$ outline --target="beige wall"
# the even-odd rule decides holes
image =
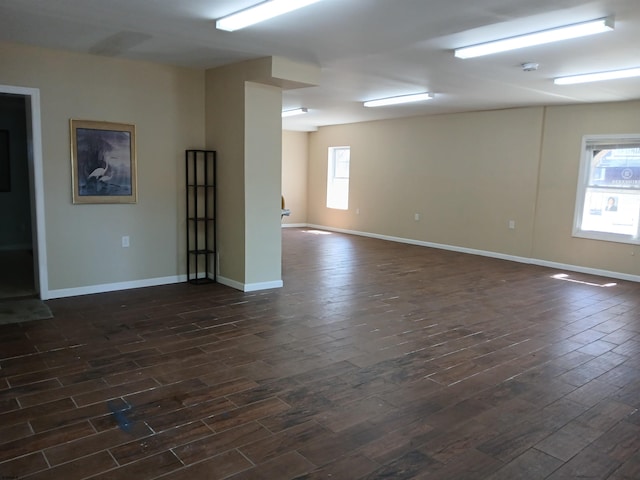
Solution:
[[[587,134],[619,134],[640,132],[640,101],[632,102],[556,107],[549,107],[546,112],[543,147],[541,153],[540,185],[536,213],[533,257],[547,260],[571,264],[585,265],[594,268],[638,275],[640,271],[640,246],[571,237],[572,230],[582,137]]]
[[[222,67],[206,71],[206,144],[208,148],[214,149],[218,152],[217,217],[219,264],[219,272],[222,276],[244,283],[245,267],[244,251],[245,247],[244,212],[245,207],[244,188],[244,104],[245,100],[243,72],[231,67]]]
[[[287,221],[322,225],[630,274],[640,275],[640,250],[633,246],[571,237],[581,136],[587,134],[640,132],[640,101],[611,104],[530,108],[403,119],[322,128],[311,134],[287,132],[282,135],[285,173],[276,172],[270,184],[286,197],[293,214]],[[0,43],[0,84],[40,89],[40,95],[49,290],[57,291],[175,276],[185,273],[184,216],[184,149],[206,146],[217,148],[231,138],[235,146],[220,161],[220,208],[221,249],[244,248],[244,216],[235,216],[234,209],[245,210],[244,163],[243,138],[245,125],[243,120],[245,86],[202,71]],[[69,118],[131,123],[137,125],[138,203],[131,205],[72,205],[69,136]],[[352,153],[350,209],[345,212],[325,209],[327,147],[350,144]],[[229,98],[239,115],[229,114],[215,105],[222,97]],[[227,268],[245,273],[244,255]],[[128,234],[132,245],[127,249],[121,247],[121,237]],[[308,152],[308,166],[295,157]],[[509,219],[517,222],[514,231],[507,228]],[[273,95],[262,99],[274,106]],[[228,172],[224,169],[240,169],[241,175]]]
[[[446,115],[364,123],[323,128],[310,136],[309,197],[308,218],[310,223],[397,237],[469,248],[502,252],[510,255],[527,256],[531,251],[531,236],[536,188],[535,181],[539,157],[539,147],[542,124],[542,107],[491,112]],[[351,148],[351,173],[349,210],[344,212],[325,207],[327,147],[348,144]],[[508,220],[516,220],[516,230],[508,230]]]
[[[280,207],[282,155],[281,123],[282,93],[279,79],[273,79],[273,59],[268,58],[248,61],[208,70],[206,76],[206,143],[218,151],[218,223],[219,281],[239,289],[252,290],[281,286],[281,252]]]
[[[290,216],[285,216],[282,220],[282,224],[303,224],[307,223],[307,180],[308,162],[309,134],[305,132],[282,131],[282,146],[283,150],[282,161],[282,195],[284,196],[287,208],[291,210]]]
[[[245,88],[245,209],[246,255],[245,283],[255,290],[259,285],[282,281],[281,266],[282,240],[280,224],[281,169],[282,163],[281,128],[282,93],[281,88],[246,81]]]
[[[204,75],[202,71],[6,44],[0,44],[0,84],[40,89],[45,210],[49,290],[58,290],[174,276],[185,273],[184,216],[184,149],[202,148],[204,141]],[[136,124],[138,175],[138,203],[129,205],[73,205],[71,201],[71,177],[69,123],[70,118]],[[121,248],[121,238],[124,234],[130,236],[130,248]]]
[[[584,134],[633,133],[640,131],[640,102],[609,104],[528,108],[411,118],[327,127],[309,135],[308,223],[325,226],[475,250],[620,273],[633,276],[640,274],[640,248],[629,245],[581,239],[571,237],[580,153],[580,142]],[[325,208],[327,147],[351,145],[351,174],[349,211],[340,211]],[[509,220],[515,221],[515,229],[508,229]],[[420,216],[419,222],[413,218],[417,212]]]

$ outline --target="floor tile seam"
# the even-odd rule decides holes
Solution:
[[[22,459],[35,454],[40,453],[47,464],[47,468],[42,469],[35,472],[32,472],[28,475],[31,475],[48,470],[51,466],[48,460],[44,454],[44,450],[37,450],[26,453],[0,461],[0,469],[2,469],[7,463]],[[4,478],[0,473],[0,479]],[[14,477],[9,477],[12,478]]]
[[[169,479],[172,476],[187,470],[205,462],[212,460],[231,451],[235,451],[242,457],[250,463],[250,466],[241,470],[232,473],[219,478],[222,480],[233,476],[256,467],[257,465],[235,448],[233,448],[219,453],[216,455],[205,458],[189,464],[185,464],[173,450],[169,450],[178,460],[182,465],[182,466],[169,472],[165,472],[159,476],[153,477],[153,480]]]
[[[567,466],[574,459],[582,454],[586,450],[591,447],[591,443],[590,445],[585,446],[568,460],[564,461],[546,452],[540,450],[534,447],[533,448],[538,451],[545,454],[557,459],[562,463],[555,469],[545,478],[553,478],[554,474]],[[614,459],[611,459],[617,461],[615,462],[620,464],[615,468],[615,471],[624,466],[625,462],[620,462]],[[611,476],[614,472],[610,472],[607,476],[601,478],[611,478]]]
[[[506,365],[535,352],[528,352],[514,358],[506,360],[500,363],[492,364],[480,371],[456,381],[455,383],[459,383],[459,382],[496,368]],[[431,373],[425,377],[428,378],[439,373],[444,373],[450,370],[461,366],[470,363],[477,366],[483,367],[473,361],[491,354],[485,355],[481,355],[467,359],[453,365],[446,367],[439,367],[442,371]],[[435,357],[426,361],[431,362],[440,358],[450,355],[449,353],[440,357]],[[467,349],[462,349],[452,353],[458,353]]]
[[[171,358],[168,360],[163,362],[146,365],[139,363],[140,361],[152,359],[154,357],[163,357],[167,356],[170,357],[174,354],[191,350],[198,350],[199,353],[186,357],[187,359],[191,359],[200,355],[207,355],[212,352],[207,352],[201,349],[199,345],[194,347],[189,347],[181,350],[173,351],[166,353],[161,353],[157,355],[153,355],[148,357],[144,357],[137,359],[130,360],[140,369],[149,368],[158,368],[162,366],[168,366],[181,363],[185,358]],[[209,363],[207,360],[203,363]]]
[[[619,422],[617,422],[606,430],[604,431],[600,431],[598,436],[584,445],[573,455],[568,459],[564,459],[557,457],[552,453],[544,451],[539,448],[539,444],[543,442],[566,427],[575,422],[596,431],[598,430],[591,427],[589,427],[579,420],[580,416],[574,418],[570,420],[561,427],[557,429],[552,433],[532,446],[532,448],[547,454],[563,462],[563,463],[567,463],[576,456],[586,449],[590,447],[599,439],[615,427]]]
[[[484,455],[489,455],[493,459],[500,463],[502,465],[491,474],[493,475],[498,473],[502,470],[506,468],[528,452],[534,450],[539,453],[550,457],[560,462],[560,464],[550,472],[543,478],[538,480],[545,480],[551,478],[555,472],[556,472],[567,463],[550,454],[546,452],[542,451],[538,449],[534,446],[532,446],[516,457],[507,462],[498,459],[492,455],[486,454]]]
[[[180,460],[185,466],[189,466],[197,463],[212,457],[208,457],[204,459],[189,463],[185,463],[185,460],[180,457],[179,453],[175,452],[176,449],[182,448],[194,443],[198,442],[202,442],[217,436],[222,432],[216,432],[212,427],[208,425],[203,421],[202,423],[208,427],[212,434],[205,435],[205,436],[190,440],[189,442],[183,443],[179,445],[176,445],[170,448],[173,452]],[[237,450],[241,448],[247,444],[240,445],[231,447],[223,447],[224,449],[216,452],[216,456],[222,454],[232,450]]]
[[[46,449],[38,451],[42,453],[46,461],[48,468],[40,471],[41,472],[54,469],[65,466],[77,461],[85,459],[104,452],[108,454],[114,462],[115,466],[119,464],[108,449],[103,449],[91,452],[87,454],[72,458],[56,464],[52,464],[49,458],[46,453]],[[40,472],[33,472],[28,475],[32,475]],[[94,476],[98,474],[90,474]],[[100,472],[100,474],[104,472]],[[0,479],[2,478],[0,475]]]
[[[72,460],[67,460],[56,464],[52,464],[47,455],[47,451],[55,449],[65,445],[65,443],[72,443],[84,440],[90,440],[93,438],[111,431],[115,431],[117,427],[107,430],[97,431],[94,426],[95,431],[93,434],[80,438],[52,446],[42,450],[52,467],[67,463],[68,463]],[[148,435],[134,437],[133,439],[123,439],[118,443],[113,444],[107,447],[96,450],[81,457],[74,457],[74,459],[93,455],[106,450],[113,458],[117,465],[118,463],[111,451],[112,448],[117,448],[128,443],[155,435],[156,433],[149,429],[153,432]]]
[[[199,420],[203,421],[214,433],[218,434],[229,430],[238,426],[223,428],[225,429],[219,430],[215,429],[211,424],[206,423],[206,420],[210,420],[214,417],[227,414],[230,412],[262,402],[264,402],[272,398],[276,399],[280,402],[286,405],[289,409],[293,408],[292,405],[286,402],[279,398],[275,397],[269,397],[265,399],[258,400],[249,404],[239,406],[235,409],[217,413]],[[273,432],[260,422],[271,415],[267,415],[262,417],[254,419],[246,423],[256,422],[273,434]],[[235,403],[229,400],[231,403]]]
[[[82,408],[92,406],[101,403],[107,402],[112,400],[121,399],[128,403],[126,397],[150,391],[162,386],[154,377],[145,377],[156,382],[156,385],[141,390],[137,390],[133,392],[112,396],[106,398],[104,397],[99,400],[87,403],[78,404],[75,397],[85,395],[92,393],[99,393],[111,389],[120,387],[122,385],[126,385],[128,384],[123,384],[116,386],[108,386],[108,383],[106,388],[83,393],[79,395],[75,395],[71,397],[72,401],[76,404],[77,408]],[[141,380],[136,380],[128,383],[135,383]]]
[[[127,467],[155,456],[171,450],[169,447],[153,450],[146,452],[139,456],[135,456],[133,459],[119,460],[113,450],[117,449],[130,443],[141,444],[147,439],[154,437],[159,434],[155,432],[147,436],[141,437],[119,445],[106,448],[107,451],[116,462],[116,468],[120,468]],[[183,463],[181,459],[179,459],[181,463]],[[175,447],[181,446],[180,444]]]
[[[48,428],[40,431],[35,432],[30,436],[44,435],[63,429],[71,427],[80,425],[86,423],[93,431],[90,435],[97,433],[101,433],[95,428],[95,426],[90,420],[100,417],[90,417],[92,418],[75,419],[71,422],[53,426],[52,428]],[[80,439],[86,437],[86,436],[71,439],[62,443],[69,443]],[[33,427],[31,424],[32,418],[29,422],[30,427],[33,431]],[[24,438],[30,438],[28,437],[21,437]]]
[[[191,443],[215,436],[216,432],[201,419],[171,427],[167,429],[156,431],[147,425],[152,432],[121,443],[105,448],[116,461],[117,465],[121,467],[127,466],[137,462],[169,450],[184,464],[183,460],[172,450],[178,448],[183,447]],[[199,422],[211,432],[205,435],[190,439],[189,441],[175,444],[170,447],[165,445],[160,450],[151,451],[124,463],[118,460],[113,450],[129,444],[139,444],[147,439],[151,439],[159,435],[165,434],[171,430],[175,430],[181,427]]]
[[[33,403],[26,406],[22,406],[21,408],[25,408],[36,407],[50,402],[63,400],[68,398],[73,402],[77,409],[92,404],[78,405],[76,402],[74,397],[83,395],[97,391],[98,390],[89,390],[79,393],[70,395],[66,393],[61,396],[52,398],[47,398],[38,403]],[[28,395],[24,395],[21,397],[35,397],[41,394],[48,394],[59,391],[63,389],[68,389],[70,390],[83,383],[95,382],[97,379],[84,380],[86,381],[66,385],[60,384],[60,386],[55,388],[44,390],[41,392],[35,392]],[[20,400],[21,396],[15,399]],[[93,403],[99,403],[98,401]]]

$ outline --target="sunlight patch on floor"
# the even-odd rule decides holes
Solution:
[[[552,276],[551,278],[576,283],[604,288],[614,287],[618,283],[612,283],[600,284],[589,282],[573,279],[567,274],[562,273],[558,274]]]

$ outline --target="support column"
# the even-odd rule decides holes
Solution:
[[[282,287],[281,264],[281,222],[280,217],[282,146],[281,110],[282,106],[282,89],[306,87],[316,83],[320,73],[317,67],[296,63],[275,56],[212,69],[206,72],[206,104],[205,108],[206,148],[218,151],[217,208],[219,267],[218,281],[244,291]]]

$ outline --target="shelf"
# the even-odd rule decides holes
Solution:
[[[186,228],[187,258],[187,282],[195,284],[213,283],[216,279],[217,265],[216,240],[216,162],[216,152],[209,150],[185,150],[186,186],[186,213],[187,223]]]
[[[212,250],[208,250],[204,249],[205,250],[192,250],[188,251],[188,253],[194,255],[198,255],[211,254],[216,253]]]

